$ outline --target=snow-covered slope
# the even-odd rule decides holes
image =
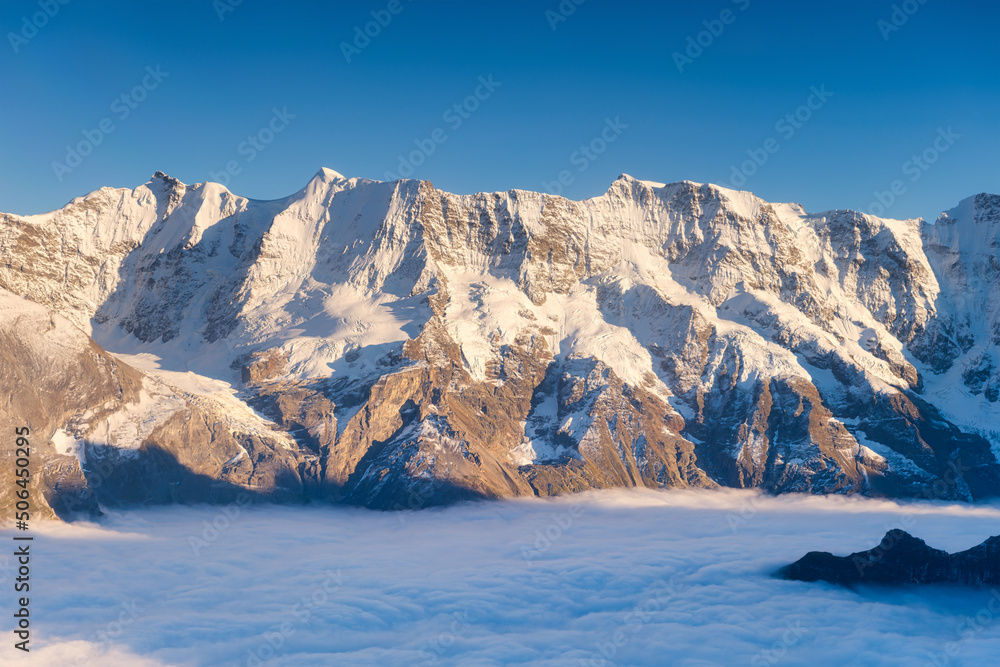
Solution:
[[[9,433],[27,433],[30,472],[37,491],[32,504],[36,516],[52,512],[61,515],[98,512],[100,506],[176,500],[233,502],[237,499],[292,499],[301,497],[310,466],[318,469],[318,458],[219,387],[170,374],[146,373],[107,352],[62,315],[0,289],[0,425]],[[16,487],[9,485],[0,491],[0,507],[13,510]],[[25,456],[10,447],[0,452],[0,459],[13,466],[15,456]]]
[[[981,194],[964,199],[957,207],[942,214],[935,224],[924,226],[923,235],[931,265],[941,284],[941,297],[938,301],[939,318],[935,325],[937,354],[927,356],[937,372],[929,374],[926,393],[948,418],[965,427],[969,427],[991,440],[996,454],[1000,457],[1000,196]]]
[[[688,181],[664,185],[621,175],[603,196],[579,202],[525,190],[460,196],[438,191],[428,182],[351,180],[324,168],[300,191],[279,201],[254,201],[234,195],[218,184],[185,185],[161,173],[135,190],[104,188],[41,217],[0,215],[0,287],[62,314],[105,349],[144,369],[147,377],[217,404],[319,458],[314,480],[302,478],[302,493],[384,507],[417,506],[456,498],[549,493],[617,485],[761,486],[774,491],[848,492],[969,499],[997,493],[1000,410],[1000,275],[996,241],[1000,207],[994,194],[967,199],[932,225],[841,211],[809,214],[796,204],[771,204],[747,193]]]

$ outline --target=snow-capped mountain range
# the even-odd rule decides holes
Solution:
[[[798,205],[768,203],[749,193],[685,181],[666,185],[620,176],[601,197],[580,201],[520,190],[460,196],[438,191],[427,181],[377,182],[322,169],[301,191],[278,201],[249,200],[213,183],[186,185],[159,172],[136,189],[102,188],[49,214],[0,218],[0,424],[31,427],[37,486],[56,515],[140,502],[327,499],[384,508],[417,507],[463,498],[538,495],[612,486],[755,486],[777,492],[846,493],[973,500],[1000,492],[1000,195],[981,194],[965,199],[934,222],[884,219],[848,210],[808,213]]]

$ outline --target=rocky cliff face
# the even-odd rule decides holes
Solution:
[[[995,495],[1000,487],[1000,353],[1000,268],[996,239],[1000,223],[1000,197],[978,194],[932,223],[880,219],[847,210],[810,215],[794,204],[768,204],[749,193],[686,182],[662,185],[621,176],[602,197],[578,202],[524,191],[456,196],[419,181],[373,182],[321,170],[303,190],[285,199],[263,202],[237,197],[218,184],[185,185],[160,173],[134,191],[103,188],[48,215],[0,218],[0,287],[7,291],[0,351],[16,370],[4,369],[0,418],[30,425],[55,462],[78,470],[75,489],[99,503],[216,500],[243,490],[266,499],[324,498],[385,508],[417,507],[464,498],[556,493],[613,486],[754,486],[770,490],[967,499]],[[26,348],[22,309],[37,328],[54,315],[76,337],[73,349],[53,353],[39,336]],[[89,390],[61,403],[39,387],[64,385],[51,365],[70,368]],[[111,439],[108,433],[134,413],[143,427]],[[36,387],[22,383],[21,359],[31,360]],[[89,464],[109,460],[97,486]],[[38,482],[50,496],[55,483],[39,475]]]
[[[63,316],[0,289],[0,426],[6,434],[28,426],[35,517],[96,515],[102,506],[173,502],[250,502],[256,499],[299,500],[319,471],[318,457],[232,399],[201,395],[179,389],[124,363],[106,351]],[[15,448],[5,447],[0,457],[13,471]],[[13,508],[13,492],[0,496],[0,507]]]

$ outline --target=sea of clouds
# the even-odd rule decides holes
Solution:
[[[1000,531],[1000,505],[912,504],[841,497],[763,496],[750,491],[600,491],[558,498],[473,503],[442,509],[389,513],[339,507],[167,507],[111,514],[99,523],[38,524],[33,548],[31,604],[33,632],[30,655],[13,650],[12,614],[4,613],[0,664],[156,667],[167,665],[311,666],[316,665],[751,665],[995,665],[1000,642],[1000,591],[940,587],[849,590],[826,584],[783,581],[770,576],[775,569],[814,549],[843,554],[874,547],[889,528],[903,528],[941,549],[961,551]],[[5,611],[14,602],[12,557],[0,554],[0,588]]]

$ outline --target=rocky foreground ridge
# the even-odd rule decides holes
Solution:
[[[839,558],[827,552],[810,552],[798,561],[782,568],[778,573],[782,578],[809,582],[824,581],[849,586],[861,584],[894,585],[921,584],[955,584],[977,586],[1000,586],[1000,536],[995,536],[968,550],[951,554],[928,546],[924,541],[898,528],[887,532],[877,547]]]
[[[665,185],[620,176],[603,196],[578,202],[525,190],[460,196],[438,191],[429,182],[352,180],[324,168],[299,193],[274,201],[248,200],[215,183],[186,185],[161,173],[135,189],[102,188],[49,214],[0,218],[0,429],[30,426],[36,494],[58,516],[141,503],[323,500],[387,508],[420,507],[459,499],[551,494],[612,486],[760,487],[773,492],[841,493],[971,500],[1000,492],[1000,196],[983,194],[968,198],[933,223],[883,219],[844,209],[811,215],[795,204],[772,204],[744,192],[688,182]],[[0,510],[14,505],[9,485],[0,490]]]

